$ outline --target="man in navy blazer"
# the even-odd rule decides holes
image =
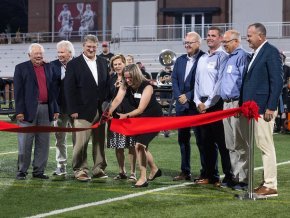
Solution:
[[[184,45],[187,53],[177,58],[176,62],[173,69],[172,76],[172,86],[174,99],[176,100],[176,104],[175,108],[177,116],[183,116],[197,114],[196,106],[193,101],[194,95],[195,73],[196,68],[198,60],[205,53],[200,50],[201,40],[202,40],[199,34],[195,32],[188,32],[185,38]],[[181,173],[172,179],[175,181],[182,180],[191,180],[191,172],[190,159],[191,151],[190,140],[191,136],[190,132],[191,128],[183,128],[178,130],[178,141],[180,146],[181,158]],[[194,130],[198,147],[200,150],[200,140],[199,127],[195,127]],[[201,164],[203,168],[203,157],[201,157]],[[202,175],[202,169],[201,172]]]
[[[97,37],[93,35],[88,35],[84,37],[83,48],[83,54],[71,60],[67,66],[65,80],[65,96],[67,104],[67,112],[74,120],[74,127],[89,127],[93,124],[99,121],[102,114],[102,104],[107,96],[109,85],[109,78],[108,65],[106,59],[96,56],[98,41]],[[99,128],[80,132],[76,132],[75,139],[75,143],[73,149],[73,167],[75,178],[80,181],[88,181],[92,178],[88,175],[87,150],[89,139],[92,134],[93,158],[94,164],[92,172],[94,178],[108,178],[104,171],[107,165],[105,154],[105,126],[103,123]]]
[[[54,123],[54,126],[61,127],[67,127],[68,125],[73,126],[73,123],[71,118],[67,112],[66,102],[64,94],[64,81],[66,70],[66,66],[69,61],[73,58],[75,52],[73,45],[70,41],[62,40],[56,44],[57,50],[58,58],[50,63],[51,69],[54,74],[57,78],[57,80],[55,84],[55,88],[57,100],[58,105],[60,110],[60,114],[58,118]],[[67,157],[67,149],[66,140],[67,132],[55,132],[56,144],[55,142],[56,150],[56,159],[57,165],[56,169],[53,174],[55,176],[59,176],[63,177],[66,173]],[[75,133],[72,133],[73,137],[73,143],[74,141],[74,137]]]
[[[52,120],[57,119],[58,115],[58,107],[56,101],[53,83],[55,79],[50,69],[49,64],[43,62],[43,57],[44,49],[42,45],[34,43],[29,46],[29,52],[28,52],[30,60],[16,65],[14,76],[14,93],[16,114],[16,118],[19,125],[23,127],[30,126],[50,126]],[[49,141],[50,133],[18,133],[18,170],[16,179],[21,180],[26,179],[27,172],[31,161],[31,157],[33,142],[35,140],[34,156],[33,165],[33,170],[32,174],[34,178],[48,179],[44,172],[47,163],[49,151]]]
[[[270,197],[278,195],[277,190],[277,172],[275,148],[273,138],[273,130],[279,96],[280,96],[283,84],[283,76],[282,61],[277,48],[270,44],[268,42],[266,38],[266,29],[264,25],[260,23],[256,23],[249,25],[247,32],[247,39],[250,48],[254,49],[254,55],[248,67],[244,77],[241,91],[240,102],[241,103],[251,100],[255,101],[259,107],[259,114],[262,116],[254,124],[254,134],[257,146],[262,152],[262,158],[264,169],[264,176],[262,184],[254,190],[256,194]],[[248,129],[247,119],[241,118],[241,129]]]

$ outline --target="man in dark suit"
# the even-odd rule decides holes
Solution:
[[[186,35],[184,44],[187,54],[182,55],[177,59],[173,69],[172,76],[172,84],[173,94],[176,101],[176,116],[182,116],[198,114],[193,100],[194,94],[195,73],[197,64],[199,58],[205,53],[200,50],[201,40],[202,40],[198,33],[194,32],[190,32]],[[181,158],[181,173],[172,179],[175,181],[184,180],[191,180],[191,172],[190,159],[191,151],[190,140],[191,136],[190,132],[191,128],[183,128],[178,130],[178,141],[180,146]],[[196,138],[196,142],[199,149],[200,149],[200,140],[199,127],[196,127],[194,130]],[[201,155],[201,164],[203,169],[203,158]],[[203,173],[201,169],[201,174]]]
[[[48,64],[43,62],[43,57],[44,49],[42,45],[35,43],[30,45],[28,53],[30,60],[16,65],[14,76],[14,93],[16,114],[16,118],[19,125],[23,127],[30,126],[50,126],[52,120],[57,119],[58,115],[58,109],[53,88],[53,81],[55,80]],[[49,178],[44,172],[47,163],[49,151],[49,141],[50,133],[18,133],[18,170],[16,179],[21,180],[26,179],[27,171],[30,165],[33,142],[35,140],[33,167],[32,177],[36,178],[45,179]]]
[[[107,61],[103,58],[96,55],[98,40],[96,36],[92,35],[88,35],[84,37],[83,50],[83,54],[71,60],[67,65],[65,81],[65,95],[67,103],[67,112],[74,120],[74,127],[89,127],[93,124],[99,121],[102,114],[102,104],[106,98],[108,90],[109,75]],[[94,178],[108,178],[104,171],[107,165],[104,148],[105,144],[105,127],[103,123],[99,128],[80,132],[76,132],[74,148],[73,149],[73,167],[75,178],[81,181],[87,181],[91,179],[88,174],[87,151],[88,143],[91,135],[92,135],[93,157],[94,164],[92,173]]]
[[[274,145],[273,136],[274,121],[277,113],[277,105],[279,97],[280,96],[283,84],[283,73],[281,57],[277,48],[267,42],[266,35],[266,29],[264,25],[260,23],[256,23],[249,25],[247,32],[247,39],[250,48],[254,49],[254,55],[248,67],[243,80],[240,98],[240,104],[247,101],[252,100],[258,104],[259,108],[259,114],[262,116],[254,124],[254,135],[257,146],[262,152],[262,158],[264,170],[264,176],[262,184],[258,187],[254,189],[254,192],[259,195],[270,197],[278,195],[277,190],[277,173],[275,147]],[[245,130],[249,128],[246,118],[241,118],[241,129]],[[247,138],[247,146],[249,146],[249,142]]]
[[[72,119],[67,113],[65,98],[64,93],[64,81],[67,63],[73,58],[75,52],[72,43],[68,41],[63,40],[56,44],[57,49],[58,59],[53,61],[50,63],[51,69],[54,74],[57,78],[55,91],[56,91],[57,102],[60,110],[60,114],[57,121],[54,122],[54,126],[63,127],[67,127],[68,125],[72,126]],[[56,142],[56,155],[57,167],[53,174],[55,176],[62,176],[66,175],[67,156],[66,133],[64,132],[55,132]],[[74,141],[74,132],[73,135],[73,143]]]

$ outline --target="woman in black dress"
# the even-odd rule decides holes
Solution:
[[[133,107],[134,109],[127,113],[118,113],[119,119],[123,119],[133,117],[151,117],[162,116],[162,110],[160,105],[157,101],[154,93],[153,88],[142,74],[140,70],[136,64],[132,64],[125,67],[123,77],[125,81],[119,89],[118,93],[112,103],[109,111],[109,115],[111,115],[124,99],[128,100],[129,105]],[[150,174],[148,178],[149,182],[153,180],[157,177],[161,176],[162,173],[160,169],[158,169],[153,160],[153,156],[148,150],[148,144],[152,141],[154,137],[158,135],[158,132],[142,134],[134,136],[135,142],[136,140],[135,148],[140,169],[140,177],[137,181],[134,187],[147,187],[148,185],[146,174],[146,165],[147,161],[150,168]]]

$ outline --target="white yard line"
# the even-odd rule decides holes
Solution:
[[[162,191],[175,188],[182,187],[194,184],[191,182],[186,182],[188,183],[183,183],[181,184],[164,187],[159,188],[136,193],[123,196],[109,199],[95,202],[84,204],[83,204],[76,206],[62,209],[51,211],[47,213],[40,214],[33,216],[27,218],[40,218],[55,215],[61,214],[63,213],[81,209],[89,207],[101,205],[118,201],[124,200],[141,196],[151,193]],[[290,161],[285,161],[287,162],[282,162],[277,164],[277,166],[285,165],[286,164],[290,164]],[[262,167],[258,167],[254,169],[256,170],[260,170],[264,168]]]

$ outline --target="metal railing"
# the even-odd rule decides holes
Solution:
[[[187,32],[194,31],[200,34],[203,39],[206,38],[206,34],[211,26],[216,26],[220,27],[224,31],[231,29],[237,29],[241,34],[242,38],[246,38],[247,32],[247,28],[249,24],[237,23],[220,23],[216,24],[192,25],[155,25],[133,26],[120,26],[120,42],[137,41],[175,41],[182,40]],[[267,38],[290,38],[290,22],[286,22],[282,23],[278,22],[268,22],[264,24],[267,30]]]
[[[146,41],[181,41],[187,32],[194,31],[200,34],[202,38],[205,38],[209,28],[212,26],[218,26],[224,31],[231,29],[237,29],[241,34],[242,38],[246,38],[248,24],[238,23],[220,23],[216,24],[192,25],[154,25],[132,26],[121,26],[119,32],[112,35],[112,31],[108,30],[105,34],[101,31],[92,31],[87,33],[97,35],[101,42],[103,37],[105,35],[106,40],[112,43]],[[71,32],[64,33],[54,32],[45,32],[23,33],[18,32],[16,33],[0,33],[0,44],[28,43],[35,42],[57,42],[63,39],[80,42],[82,41],[84,35],[80,35],[78,31]],[[267,30],[267,38],[290,38],[290,22],[268,22],[263,24],[265,25]]]

